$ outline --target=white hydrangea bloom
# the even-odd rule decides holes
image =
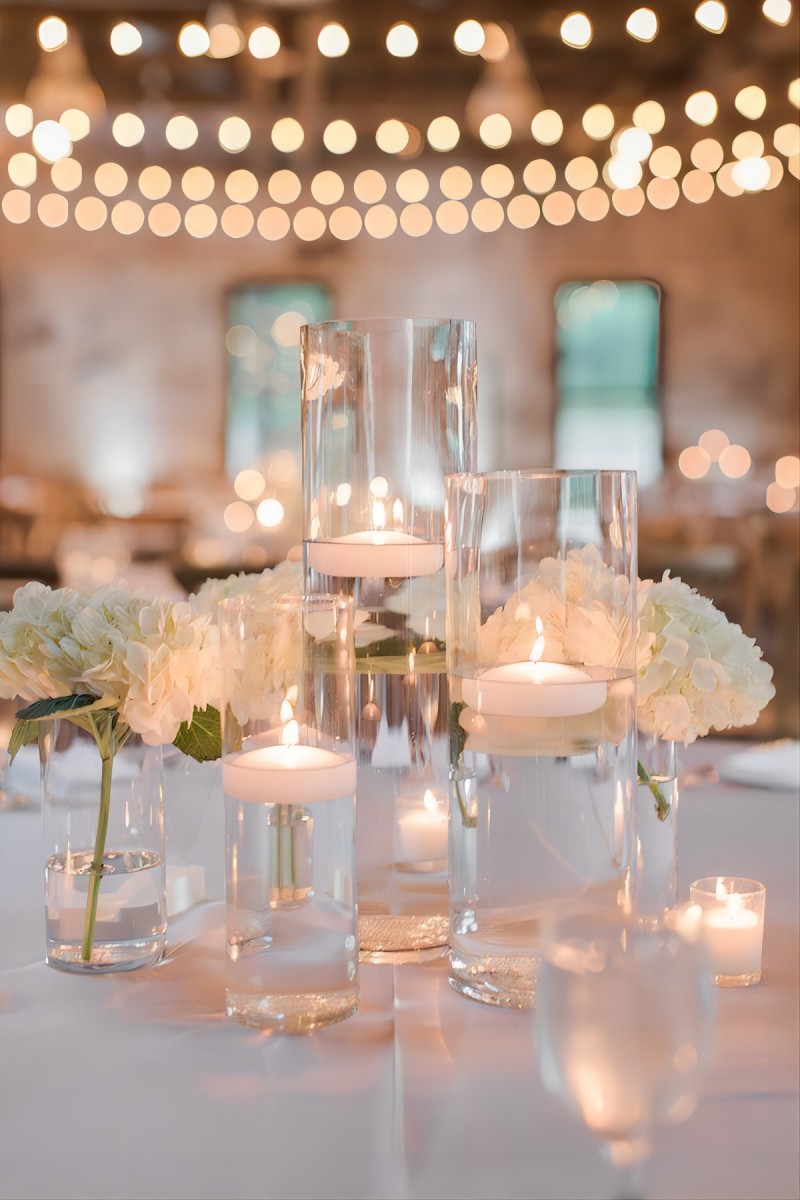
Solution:
[[[760,648],[708,600],[677,578],[672,579],[666,571],[661,582],[648,581],[639,585],[638,691],[638,718],[641,730],[671,740],[682,740],[686,746],[709,731],[752,724],[775,693],[771,667],[763,661]]]
[[[245,573],[233,574],[224,579],[208,579],[197,592],[189,598],[193,613],[210,614],[215,620],[218,603],[224,599],[256,592],[276,599],[282,595],[303,595],[303,574],[302,565],[288,560],[260,573]]]

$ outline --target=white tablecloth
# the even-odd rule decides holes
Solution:
[[[171,921],[167,960],[152,970],[86,979],[44,967],[40,814],[36,811],[0,812],[0,1197],[35,1197],[418,1198],[603,1197],[613,1192],[612,1178],[594,1140],[538,1082],[530,1013],[490,1009],[457,996],[448,987],[445,964],[363,968],[361,1011],[349,1021],[306,1037],[269,1036],[240,1027],[224,1018],[223,905],[212,900]],[[687,1123],[659,1132],[646,1176],[648,1197],[676,1200],[796,1198],[800,1192],[798,1127],[798,795],[703,782],[683,791],[680,814],[680,885],[685,897],[691,879],[717,873],[759,878],[768,886],[763,983],[752,989],[718,991],[717,1060],[698,1111]],[[173,844],[188,858],[205,844],[208,891],[220,895],[222,864],[221,799],[205,791],[206,780],[172,812]],[[695,749],[695,762],[707,762],[728,749],[709,742]],[[190,808],[203,820],[202,838],[193,846]]]

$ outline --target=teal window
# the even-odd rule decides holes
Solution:
[[[663,432],[658,390],[658,368],[660,289],[650,281],[569,282],[558,288],[555,298],[557,403],[555,425],[555,466],[566,469],[636,469],[641,487],[655,481],[663,470]]]

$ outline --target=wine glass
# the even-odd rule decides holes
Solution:
[[[629,923],[619,909],[573,913],[560,918],[544,936],[536,1000],[537,1043],[543,1083],[604,1139],[605,1150],[616,1170],[619,1200],[643,1196],[641,1175],[654,1127],[686,1120],[696,1106],[701,1075],[710,1055],[713,1005],[711,978],[705,968],[696,925],[690,919],[673,921],[673,928],[643,929]]]

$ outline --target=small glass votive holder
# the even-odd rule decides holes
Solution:
[[[700,879],[690,885],[691,902],[699,906],[703,913],[702,928],[707,959],[714,976],[714,983],[721,987],[746,987],[759,983],[762,977],[762,957],[766,888],[762,883],[750,879],[719,876]]]

